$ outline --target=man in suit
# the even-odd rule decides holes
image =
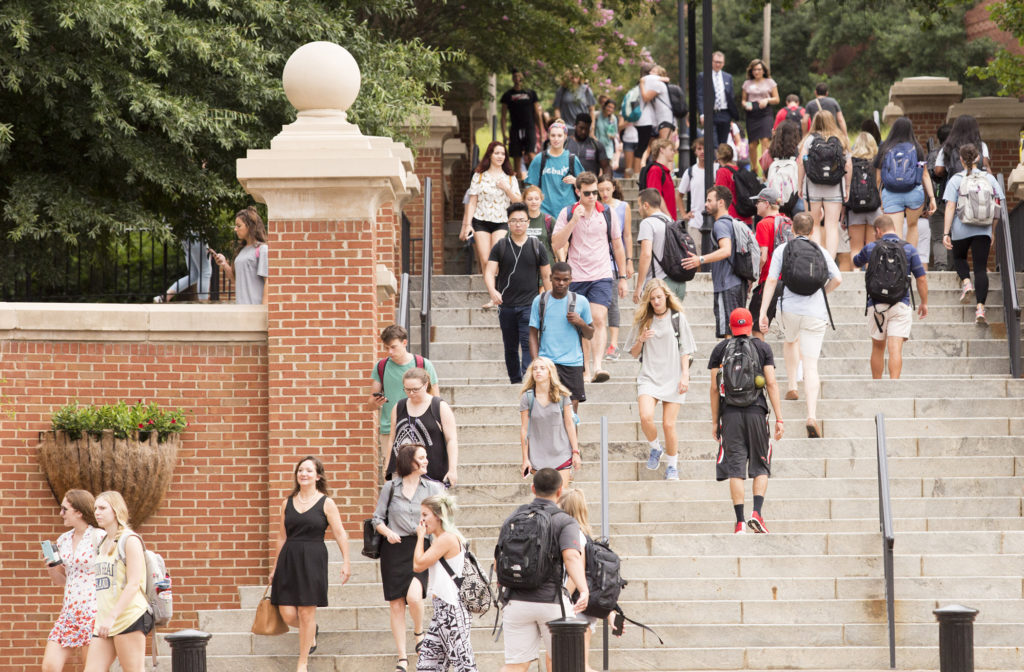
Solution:
[[[712,124],[714,142],[712,148],[712,155],[719,144],[727,142],[732,121],[740,118],[734,95],[732,75],[723,71],[725,60],[723,52],[717,51],[712,54],[712,92],[714,96],[714,113]],[[697,74],[697,90],[700,103],[700,121],[704,128],[707,135],[707,126],[704,122],[703,83],[703,72]]]

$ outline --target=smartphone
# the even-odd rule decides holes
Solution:
[[[45,540],[41,542],[42,549],[45,557],[50,566],[54,566],[62,562],[59,552],[57,550],[49,540]]]
[[[383,392],[374,392],[372,396],[375,398],[382,398],[386,400],[386,398]]]
[[[524,479],[528,477],[530,473],[530,471],[529,467],[525,467],[523,471],[523,477]]]

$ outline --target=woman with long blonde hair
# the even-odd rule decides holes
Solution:
[[[97,608],[92,641],[88,648],[85,667],[86,672],[107,672],[116,658],[124,672],[142,672],[145,658],[146,637],[153,627],[154,622],[146,595],[146,564],[143,544],[140,538],[129,526],[129,512],[123,496],[115,491],[105,491],[95,498],[95,520],[107,534],[97,548],[93,567],[96,578],[96,600]]]
[[[421,517],[417,529],[417,540],[413,558],[413,570],[417,572],[428,571],[428,594],[432,596],[433,616],[418,655],[417,670],[446,670],[453,667],[456,672],[477,672],[470,635],[471,619],[469,612],[463,604],[454,577],[464,576],[466,560],[466,539],[455,526],[454,515],[456,508],[455,497],[442,493],[425,498],[421,504]],[[425,549],[425,538],[428,534],[433,536],[433,542]]]
[[[638,404],[642,430],[650,446],[647,469],[657,470],[663,453],[668,455],[664,480],[678,480],[676,419],[680,405],[684,402],[690,379],[689,368],[696,345],[681,302],[663,280],[653,279],[646,284],[640,304],[635,312],[631,335],[634,339],[629,352],[642,361],[637,380]],[[659,441],[654,415],[658,401],[662,403],[662,424],[665,441],[664,449]]]
[[[569,390],[560,383],[556,367],[552,361],[545,357],[538,357],[531,362],[524,377],[520,400],[522,460],[521,471],[523,478],[527,478],[529,474],[546,467],[558,470],[563,480],[563,487],[567,487],[574,470],[580,468],[580,456],[574,415]]]
[[[848,138],[840,130],[831,112],[824,110],[817,113],[814,117],[809,134],[803,140],[797,161],[798,165],[798,181],[801,185],[807,206],[815,221],[811,237],[813,241],[823,245],[831,256],[835,258],[838,250],[839,242],[839,226],[844,203],[849,192],[852,169]],[[834,137],[838,139],[844,151],[844,174],[837,184],[823,184],[814,182],[808,175],[806,164],[812,146],[817,142],[824,142]],[[824,229],[824,243],[821,232],[822,225]]]
[[[855,257],[866,244],[874,241],[875,235],[873,221],[883,214],[880,206],[872,211],[864,212],[854,212],[852,203],[847,203],[847,228],[850,239],[850,257]],[[867,186],[877,192],[877,184],[874,178],[874,170],[873,163],[878,152],[878,146],[874,138],[870,133],[862,131],[855,139],[851,151],[851,163],[854,175],[866,171],[870,174],[871,178]],[[878,202],[882,203],[879,195]]]
[[[584,574],[586,570],[586,547],[588,542],[594,536],[589,521],[588,505],[583,491],[579,489],[572,489],[565,492],[558,500],[558,506],[578,523],[580,531],[580,545],[584,563]],[[584,633],[584,640],[585,668],[586,672],[595,672],[589,665],[589,654],[591,638],[600,619],[596,617],[584,615],[588,622],[588,626]],[[567,576],[565,580],[566,589],[571,596],[576,589],[571,579]],[[551,669],[550,653],[548,656],[548,665],[547,669]]]

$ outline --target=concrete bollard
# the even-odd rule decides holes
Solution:
[[[584,633],[588,625],[586,618],[573,617],[572,616],[547,622],[551,635],[551,647],[552,669],[548,672],[585,672],[585,654]]]
[[[974,672],[973,641],[973,622],[978,612],[974,609],[955,604],[937,609],[933,611],[939,623],[939,640],[940,672]]]
[[[206,650],[208,642],[212,638],[211,634],[196,630],[188,629],[164,636],[171,648],[171,672],[206,672],[207,668],[206,657]]]

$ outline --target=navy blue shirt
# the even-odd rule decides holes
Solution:
[[[915,278],[923,277],[926,273],[921,261],[917,250],[911,243],[902,241],[896,233],[887,233],[882,236],[882,240],[888,240],[898,242],[903,242],[903,246],[907,261],[909,270]],[[874,241],[867,244],[853,259],[853,264],[858,267],[865,267],[870,260],[871,254],[876,244]],[[902,299],[902,303],[910,305],[910,292]],[[868,297],[868,305],[873,305],[873,301]]]

